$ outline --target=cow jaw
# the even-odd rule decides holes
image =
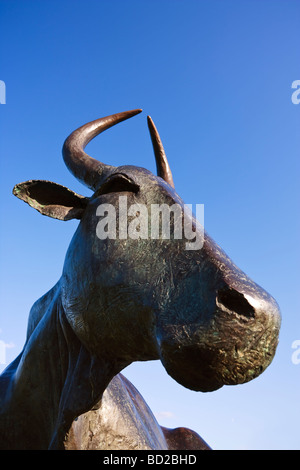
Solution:
[[[259,376],[272,362],[277,347],[280,324],[280,315],[278,306],[271,296],[268,301],[262,300],[249,299],[254,307],[248,310],[249,316],[239,314],[225,306],[216,298],[216,311],[210,320],[183,325],[179,324],[171,324],[159,327],[157,333],[161,360],[168,374],[180,384],[192,390],[205,392],[217,390],[224,385],[235,385],[245,383]]]

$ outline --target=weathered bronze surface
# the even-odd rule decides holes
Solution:
[[[256,378],[272,362],[277,346],[280,324],[280,312],[275,300],[237,267],[206,233],[202,250],[186,250],[184,239],[145,239],[120,238],[99,240],[96,234],[98,205],[106,203],[118,207],[119,195],[127,195],[128,204],[139,203],[149,208],[151,204],[178,204],[183,210],[184,204],[175,191],[171,172],[159,135],[150,117],[148,123],[157,164],[158,177],[143,168],[131,166],[112,167],[90,157],[83,151],[88,142],[104,130],[140,112],[136,110],[102,118],[82,126],[68,137],[63,148],[64,161],[74,176],[94,191],[90,198],[81,196],[62,186],[48,181],[29,181],[14,186],[14,194],[45,215],[62,220],[81,219],[66,255],[62,276],[54,287],[33,305],[29,317],[26,343],[22,352],[0,377],[0,449],[209,449],[208,445],[193,431],[182,428],[171,430],[160,427],[142,397],[120,372],[132,362],[160,359],[169,375],[185,387],[198,391],[213,391],[227,384],[240,384]],[[116,210],[118,220],[122,215]]]

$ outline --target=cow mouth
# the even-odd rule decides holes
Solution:
[[[162,349],[161,360],[168,374],[175,380],[184,387],[194,391],[209,392],[220,389],[224,385],[236,385],[248,382],[259,376],[263,372],[273,359],[273,354],[262,358],[260,353],[256,351],[243,351],[234,346],[233,351],[227,351],[223,349],[215,349],[205,346],[190,346],[171,351],[165,345]]]
[[[199,348],[191,347],[170,351],[168,347],[164,346],[162,349],[161,360],[168,374],[177,382],[186,388],[195,391],[209,392],[217,390],[225,384],[219,379],[215,373],[211,351],[203,349],[199,351]]]
[[[242,297],[234,298],[230,296],[230,305],[226,296],[221,296],[223,309],[218,309],[217,314],[211,324],[175,325],[161,328],[158,337],[158,341],[160,353],[160,358],[167,372],[172,378],[185,387],[192,390],[206,392],[218,390],[224,385],[236,385],[246,383],[259,376],[271,364],[277,348],[280,325],[280,320],[275,310],[274,315],[267,315],[256,310],[254,315],[253,308],[247,300],[243,301]],[[232,307],[236,305],[238,301],[240,315],[236,314]]]

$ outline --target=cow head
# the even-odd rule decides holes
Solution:
[[[74,176],[94,192],[90,198],[83,197],[57,184],[45,181],[29,181],[15,186],[14,194],[45,215],[63,220],[76,218],[81,220],[67,252],[61,280],[62,302],[66,316],[74,332],[91,353],[108,359],[124,366],[134,361],[160,359],[169,374],[179,383],[193,390],[206,391],[216,390],[225,384],[240,384],[257,377],[272,361],[277,346],[280,324],[280,312],[275,300],[241,271],[234,264],[205,232],[202,249],[187,250],[185,238],[127,237],[124,233],[123,215],[120,205],[120,199],[139,213],[139,223],[145,216],[141,208],[146,208],[149,214],[153,204],[177,205],[184,213],[184,203],[175,191],[172,176],[162,144],[152,120],[147,118],[157,164],[158,177],[143,168],[131,166],[114,167],[97,161],[86,154],[84,148],[91,139],[110,127],[140,112],[135,110],[102,118],[87,124],[73,132],[64,143],[63,152],[65,163]],[[116,238],[99,238],[97,231],[99,220],[99,207],[115,207]],[[193,219],[195,237],[201,229]],[[176,221],[175,214],[171,221],[171,233]]]

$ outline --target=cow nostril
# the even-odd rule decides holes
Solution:
[[[255,314],[255,310],[253,307],[242,294],[233,289],[224,289],[218,291],[217,301],[218,305],[220,303],[227,309],[234,312],[247,318],[254,318]]]

